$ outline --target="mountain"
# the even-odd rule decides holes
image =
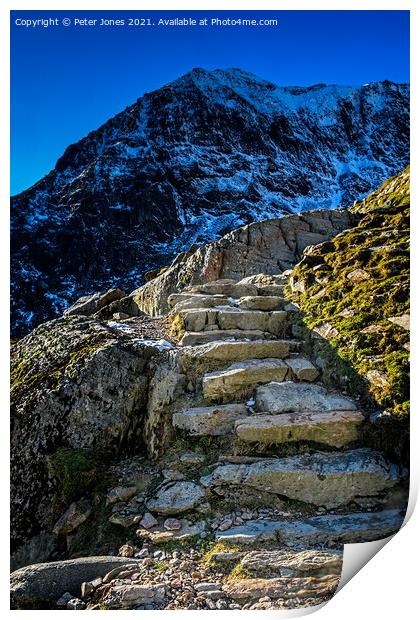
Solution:
[[[170,84],[143,97],[82,140],[68,147],[52,171],[35,185],[12,199],[12,320],[14,333],[18,335],[61,313],[78,296],[115,285],[130,291],[141,284],[146,271],[169,263],[178,252],[186,250],[192,243],[204,243],[244,224],[302,210],[350,205],[408,164],[409,118],[409,86],[386,81],[357,86],[317,85],[309,87],[280,87],[239,69],[207,71],[195,69]]]

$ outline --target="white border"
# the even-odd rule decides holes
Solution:
[[[8,431],[7,420],[8,402],[5,396],[8,392],[8,354],[9,332],[8,303],[9,260],[8,241],[9,167],[9,10],[148,10],[273,10],[411,10],[411,61],[420,57],[419,30],[418,10],[414,2],[386,0],[361,0],[343,1],[338,4],[336,0],[259,1],[254,3],[249,0],[173,1],[146,0],[140,3],[133,0],[75,0],[66,2],[61,0],[2,0],[0,7],[0,39],[3,45],[1,57],[0,74],[2,98],[0,164],[0,187],[2,208],[0,212],[0,281],[1,291],[0,318],[2,351],[0,376],[3,400],[1,421],[4,425],[2,459],[2,484],[8,489]],[[342,620],[373,617],[394,620],[398,615],[407,620],[418,616],[417,601],[417,555],[414,549],[419,537],[420,510],[416,510],[402,531],[396,535],[381,553],[375,557],[328,603],[316,612],[319,620]],[[420,249],[420,208],[417,204],[418,188],[417,174],[417,140],[419,128],[415,111],[419,109],[418,85],[415,77],[412,81],[412,192],[414,196],[412,220],[413,239],[412,260],[412,303],[418,308]],[[418,382],[420,322],[412,321],[412,371],[415,378],[412,382],[412,428],[410,505],[407,517],[412,513],[417,495],[420,464],[417,446],[419,441]],[[2,548],[1,579],[1,603],[4,610],[9,614],[8,570],[8,511],[5,507],[0,516],[4,541]],[[292,617],[306,615],[315,609],[287,612],[252,612],[260,616]],[[157,616],[173,614],[181,618],[198,612],[154,612],[142,612],[142,617],[158,620]],[[233,620],[244,612],[216,612]],[[46,613],[41,611],[20,611],[21,615]],[[119,612],[117,617],[128,614],[129,619],[133,612]]]

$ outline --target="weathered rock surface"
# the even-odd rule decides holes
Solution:
[[[167,515],[182,513],[192,510],[202,502],[204,501],[205,495],[205,490],[200,486],[192,482],[186,481],[180,481],[174,483],[164,484],[157,490],[155,496],[147,501],[147,506],[149,510],[154,511],[160,514]]]
[[[328,550],[329,551],[311,549],[302,551],[276,550],[262,550],[252,551],[248,553],[241,559],[240,564],[246,571],[262,574],[266,573],[271,574],[275,573],[280,577],[310,575],[316,576],[331,575],[341,576],[343,553],[338,551]]]
[[[265,383],[272,381],[282,381],[286,376],[288,371],[288,367],[284,361],[280,359],[272,359],[268,358],[259,360],[246,360],[234,363],[225,370],[215,371],[210,373],[206,373],[203,378],[203,389],[204,397],[209,400],[217,400],[222,402],[226,402],[233,397],[240,396],[248,396],[258,384]]]
[[[37,564],[22,568],[12,573],[11,578],[11,601],[13,607],[36,607],[39,603],[54,602],[58,600],[65,591],[79,596],[81,584],[92,580],[99,576],[105,575],[110,571],[118,567],[122,567],[127,564],[127,559],[121,557],[93,556],[91,557]]]
[[[313,381],[319,376],[319,372],[315,366],[308,360],[304,358],[298,357],[286,359],[287,364],[291,370],[293,375],[297,380],[302,381]]]
[[[168,363],[161,363],[157,368],[153,378],[150,383],[147,406],[147,416],[143,430],[143,436],[147,451],[149,456],[154,457],[160,454],[169,441],[171,433],[171,425],[170,425],[174,404],[178,397],[184,393],[186,381],[185,375],[172,368]]]
[[[266,579],[250,578],[236,579],[231,581],[224,585],[223,589],[229,596],[235,600],[249,600],[253,601],[268,597],[275,601],[275,608],[281,607],[284,602],[291,600],[299,600],[299,607],[303,607],[317,604],[323,600],[331,598],[337,588],[339,580],[338,576],[327,576],[319,578],[311,577],[278,578]]]
[[[153,603],[158,603],[163,601],[165,594],[165,586],[153,583],[145,583],[143,584],[112,586],[103,599],[103,603],[110,609],[127,609],[141,607]]]
[[[256,391],[256,410],[274,413],[312,411],[348,411],[356,409],[356,405],[351,399],[337,393],[329,392],[322,385],[288,382],[281,383],[271,383],[258,387]]]
[[[228,365],[229,363],[252,359],[275,358],[285,358],[289,354],[290,346],[289,341],[283,340],[255,340],[251,342],[241,341],[217,341],[203,345],[199,345],[191,347],[185,347],[179,352],[178,359],[178,363],[182,372],[188,373],[192,370],[196,373],[201,372],[205,372]]]
[[[155,349],[133,342],[119,331],[110,329],[94,320],[84,317],[71,316],[42,325],[12,347],[11,394],[12,408],[11,449],[12,545],[18,544],[50,523],[53,499],[57,491],[47,465],[47,457],[60,448],[79,449],[105,449],[116,451],[121,443],[135,436],[143,418],[147,395],[148,380],[146,370],[147,360],[156,353]]]
[[[124,291],[117,289],[110,289],[104,292],[98,292],[92,295],[84,296],[79,299],[72,305],[64,311],[64,316],[75,315],[91,316],[106,306],[113,302],[121,299],[125,297]]]
[[[227,340],[238,341],[260,340],[265,338],[269,339],[273,337],[269,333],[258,330],[213,330],[215,331],[195,332],[186,332],[181,339],[179,343],[182,346],[192,346],[204,344],[211,342]]]
[[[205,530],[205,522],[200,521],[193,524],[189,521],[185,519],[181,519],[179,522],[179,528],[170,530],[163,524],[154,526],[148,529],[138,529],[136,532],[137,536],[143,539],[149,540],[156,544],[172,541],[183,541],[201,535]],[[173,521],[179,521],[177,520],[173,519]],[[169,520],[167,519],[165,523]]]
[[[283,309],[286,302],[283,298],[276,296],[248,296],[240,298],[240,299],[238,304],[239,308],[247,310],[266,311],[280,310]]]
[[[234,527],[227,531],[216,533],[216,541],[234,544],[251,544],[258,541],[276,540],[281,543],[329,546],[333,547],[340,544],[365,542],[379,540],[397,532],[403,523],[404,515],[398,510],[386,510],[379,512],[340,514],[331,514],[297,519],[293,520],[249,521],[244,525]]]
[[[242,404],[228,404],[209,407],[199,407],[177,412],[173,415],[173,425],[178,429],[187,431],[190,435],[203,436],[222,436],[232,432],[235,421],[248,416],[248,410],[246,406]]]
[[[53,527],[53,531],[57,536],[61,535],[65,535],[73,531],[80,525],[85,522],[92,512],[92,506],[89,500],[84,499],[77,502],[73,502],[66,511],[60,518]]]
[[[229,278],[236,280],[256,274],[277,274],[281,271],[289,268],[298,261],[305,247],[325,241],[350,226],[352,220],[347,210],[321,210],[254,223],[234,231],[219,240],[199,249],[191,256],[170,267],[162,274],[135,291],[133,297],[141,310],[153,316],[158,316],[168,311],[167,298],[173,293],[179,292],[185,288],[186,283],[198,285],[197,289],[192,288],[191,292],[202,290],[200,283]],[[247,285],[255,288],[243,290],[219,287],[213,288],[210,284],[203,291],[209,294],[220,293],[240,297],[262,294],[282,296],[283,286],[275,284],[261,284],[259,291],[253,282],[245,282],[240,286]]]
[[[314,453],[260,461],[247,465],[220,465],[208,476],[201,479],[202,485],[212,488],[216,486],[247,486],[327,508],[333,508],[343,506],[353,502],[363,506],[366,501],[373,503],[375,496],[395,486],[400,480],[400,471],[399,467],[386,461],[381,454],[367,449],[362,449],[338,453]]]
[[[359,428],[364,420],[363,414],[358,411],[333,411],[327,412],[320,411],[316,412],[305,412],[283,413],[279,415],[258,415],[248,417],[235,423],[235,433],[242,441],[272,444],[280,444],[289,442],[310,441],[338,448],[357,440],[359,436]]]

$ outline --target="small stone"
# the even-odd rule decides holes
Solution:
[[[410,330],[410,315],[408,314],[402,314],[404,315],[393,317],[388,317],[388,321],[401,327],[406,330]]]
[[[133,558],[135,553],[136,549],[136,548],[131,545],[127,544],[124,544],[119,550],[118,555],[122,557]]]
[[[164,528],[170,531],[174,531],[179,530],[182,528],[182,524],[178,519],[172,518],[170,518],[165,520],[164,524]]]
[[[362,269],[356,269],[348,273],[346,277],[351,281],[356,283],[370,278],[370,274],[364,270]]]
[[[158,550],[154,552],[153,557],[156,560],[161,561],[159,560],[164,560],[166,557],[166,553],[162,550]]]
[[[128,500],[135,495],[137,491],[137,487],[133,486],[119,486],[112,489],[108,492],[106,500],[106,504],[109,505],[113,504],[117,502],[123,502]]]
[[[135,553],[134,557],[140,559],[146,558],[149,557],[149,549],[145,547],[139,551]]]
[[[234,522],[230,519],[227,519],[220,524],[218,529],[221,531],[225,531],[232,527],[233,523]]]
[[[66,511],[55,524],[53,530],[54,534],[59,535],[65,535],[71,532],[87,520],[91,513],[92,507],[88,499],[83,499],[77,502],[73,502]]]
[[[86,603],[80,599],[78,598],[71,598],[67,603],[66,608],[70,610],[82,610],[86,609]]]
[[[141,521],[140,520],[140,525],[146,529],[149,529],[158,525],[158,521],[150,512],[146,512],[148,513],[145,513]]]

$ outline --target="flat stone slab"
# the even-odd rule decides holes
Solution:
[[[238,544],[251,544],[258,541],[271,541],[275,540],[279,543],[299,544],[323,546],[334,546],[349,543],[359,543],[379,540],[395,533],[401,528],[405,516],[398,510],[386,510],[379,512],[322,515],[292,521],[282,520],[273,521],[263,520],[248,521],[246,525],[236,526],[226,531],[216,531],[216,541],[225,543]]]
[[[141,528],[136,531],[136,535],[140,538],[147,539],[156,544],[172,541],[179,541],[186,540],[193,537],[198,536],[205,531],[206,525],[204,521],[201,521],[194,524],[184,519],[180,519],[181,528],[177,530],[167,530],[162,524],[149,529]]]
[[[185,347],[181,349],[178,355],[178,361],[181,372],[188,372],[189,368],[199,369],[203,372],[216,369],[233,362],[253,359],[276,358],[281,359],[287,357],[290,347],[289,342],[285,340],[257,340],[249,342],[243,341],[217,341],[203,345],[199,345],[192,347]]]
[[[301,357],[296,357],[285,360],[291,370],[293,377],[300,381],[307,381],[311,382],[315,380],[319,375],[319,371],[308,359]]]
[[[270,315],[264,312],[251,310],[228,309],[230,310],[218,310],[217,322],[221,330],[222,329],[232,329],[251,330],[256,329],[264,331],[269,331],[268,327],[269,323]]]
[[[238,304],[241,309],[266,311],[283,310],[286,302],[284,298],[276,296],[249,296],[247,297],[243,297],[239,300],[239,304]]]
[[[203,392],[205,399],[226,402],[236,396],[246,396],[251,394],[257,385],[275,380],[282,381],[286,376],[289,369],[283,360],[269,358],[258,360],[246,360],[232,364],[225,370],[220,370],[205,374],[203,378]]]
[[[171,294],[168,298],[168,305],[170,309],[186,309],[187,307],[194,308],[209,308],[220,305],[233,305],[233,300],[225,295],[210,295],[184,292],[182,293],[177,293]]]
[[[182,346],[191,346],[204,344],[216,341],[252,341],[270,338],[270,333],[259,330],[211,330],[213,331],[193,332],[185,332],[179,344]]]
[[[197,436],[221,436],[229,434],[233,431],[234,422],[249,415],[247,406],[243,404],[229,404],[225,405],[217,405],[209,407],[199,407],[177,412],[173,416],[173,426],[178,429],[187,431],[190,435]]]
[[[196,293],[202,293],[211,295],[220,294],[235,298],[238,298],[246,296],[253,296],[257,295],[257,287],[253,284],[246,283],[241,284],[231,280],[217,280],[200,285],[196,285],[191,287],[184,292],[190,291]]]
[[[146,502],[146,508],[152,512],[167,515],[178,514],[192,510],[204,500],[205,492],[203,488],[193,482],[185,481],[179,481],[163,484],[157,490],[155,496]]]
[[[56,602],[64,592],[68,592],[80,597],[80,587],[83,582],[88,582],[100,576],[104,576],[113,569],[129,564],[137,564],[136,560],[121,557],[103,556],[90,557],[36,564],[21,568],[11,573],[11,604],[18,607],[25,607],[47,602]]]
[[[278,444],[302,441],[311,441],[339,448],[344,446],[358,439],[360,425],[364,420],[363,414],[358,411],[317,411],[313,412],[302,412],[284,413],[277,415],[255,415],[235,422],[235,433],[243,441],[270,444]]]
[[[256,403],[255,407],[257,411],[274,413],[312,411],[348,411],[357,409],[356,404],[349,398],[338,393],[332,392],[328,392],[326,388],[317,384],[297,383],[288,381],[281,383],[274,382],[257,388],[255,397]]]
[[[230,464],[218,466],[211,474],[200,479],[203,486],[211,488],[229,485],[246,486],[330,509],[354,502],[362,507],[367,499],[369,506],[373,504],[375,496],[395,486],[401,479],[401,472],[399,467],[386,461],[382,454],[368,449],[358,449],[342,453],[338,452],[305,454],[281,458],[266,459],[250,464]]]
[[[254,578],[234,579],[228,580],[223,586],[223,591],[231,598],[238,601],[257,601],[262,598],[269,597],[274,603],[282,606],[285,601],[294,600],[294,607],[301,607],[309,605],[315,605],[332,597],[338,585],[339,577],[335,575],[317,578],[315,577],[299,577],[289,578],[283,577],[267,579]]]
[[[298,551],[276,550],[262,550],[252,551],[246,554],[241,560],[240,564],[246,571],[257,573],[274,573],[279,577],[311,575],[315,576],[332,575],[341,576],[343,553],[340,551],[329,551],[313,549]]]

